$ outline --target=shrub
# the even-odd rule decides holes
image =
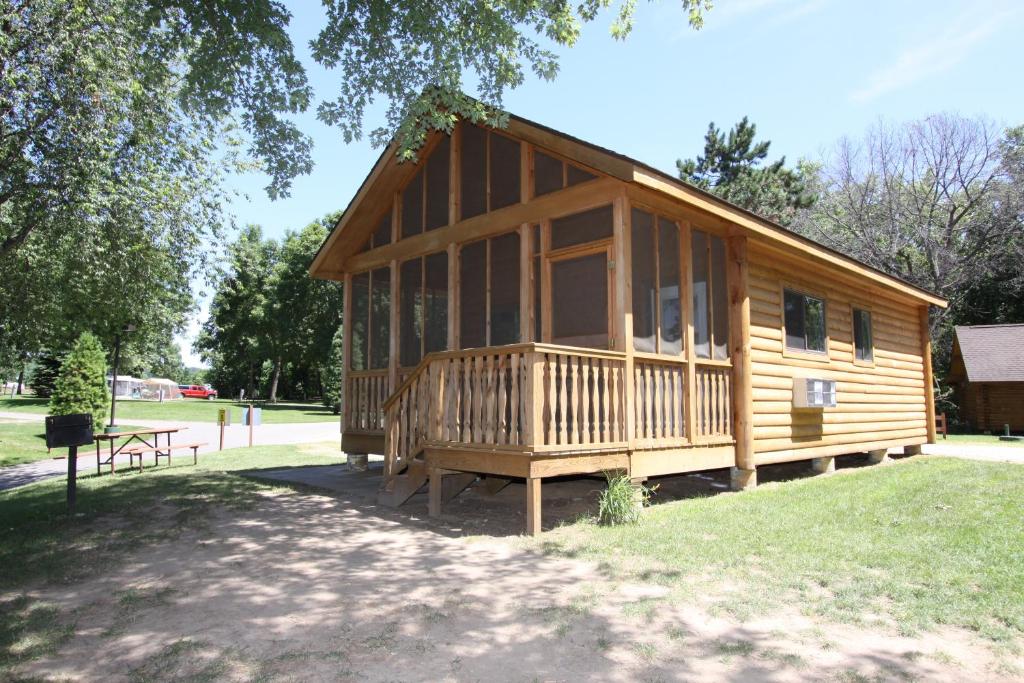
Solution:
[[[50,414],[57,415],[87,413],[93,415],[93,430],[100,431],[106,420],[109,398],[105,377],[105,355],[99,342],[95,336],[87,332],[80,336],[62,364],[50,402]]]
[[[638,523],[643,505],[647,505],[654,490],[642,484],[634,485],[626,474],[619,472],[606,472],[607,486],[601,493],[599,500],[598,522],[602,525],[611,526]]]

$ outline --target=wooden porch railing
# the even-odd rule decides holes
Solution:
[[[526,451],[561,450],[573,445],[575,450],[623,447],[627,441],[625,421],[625,353],[538,344],[521,344],[429,354],[385,403],[387,429],[385,475],[397,474],[428,442]]]
[[[388,397],[388,370],[353,371],[349,373],[346,382],[346,394],[344,398],[345,428],[349,431],[360,432],[381,433],[384,429],[384,404]]]
[[[732,439],[732,368],[727,365],[702,365],[699,360],[696,367],[696,399],[695,441],[712,441]]]
[[[687,434],[686,393],[689,367],[685,360],[634,358],[632,379],[627,376],[627,355],[617,352],[531,343],[428,354],[381,406],[386,433],[385,450],[385,477],[397,475],[428,445],[530,452],[597,451],[631,447],[652,448],[731,441],[731,366],[718,362],[696,362],[694,382],[695,403],[693,435]],[[633,389],[634,434],[627,433],[627,392]]]

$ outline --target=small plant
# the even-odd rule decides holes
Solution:
[[[606,472],[607,486],[601,493],[599,500],[598,522],[602,525],[611,526],[638,523],[642,508],[649,503],[650,497],[654,490],[642,484],[634,484],[627,475],[621,472]]]
[[[78,339],[61,366],[50,401],[50,414],[55,415],[85,413],[93,415],[93,430],[101,430],[107,415],[107,406],[109,399],[105,378],[105,355],[97,338],[86,331]]]

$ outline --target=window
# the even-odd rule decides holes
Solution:
[[[784,289],[784,319],[786,348],[819,353],[825,353],[826,345],[825,302],[821,299],[788,289]]]
[[[853,331],[855,354],[855,360],[859,361],[870,362],[873,360],[873,349],[872,322],[871,313],[865,310],[853,308]]]
[[[612,207],[608,205],[594,209],[552,220],[551,228],[550,246],[552,250],[613,237],[613,220]]]
[[[518,141],[468,123],[462,123],[461,128],[460,181],[461,185],[461,218],[465,219],[518,203],[521,198],[521,168],[520,163],[521,145]]]
[[[460,311],[459,325],[460,333],[459,344],[461,348],[477,348],[485,346],[515,343],[520,340],[520,250],[519,232],[511,232],[503,235],[466,244],[460,250],[460,285],[459,289]]]
[[[351,315],[349,329],[352,336],[351,370],[383,369],[388,367],[389,357],[389,332],[391,297],[390,284],[390,267],[385,267],[373,271],[357,274],[352,277],[351,311],[346,311],[346,315]]]
[[[534,153],[534,196],[540,196],[596,178],[594,174],[537,150]]]
[[[722,238],[694,229],[691,236],[692,274],[692,296],[695,355],[700,358],[728,359],[728,307],[725,270],[725,247]]]
[[[448,225],[450,146],[450,137],[444,136],[436,146],[401,194],[401,237],[405,238]]]
[[[679,230],[676,223],[634,208],[631,215],[633,331],[635,351],[678,355],[682,353],[682,308],[680,298]]]
[[[434,254],[404,262],[400,267],[400,306],[399,310],[400,326],[400,363],[404,368],[417,365],[426,353],[447,349],[447,306],[448,294],[447,271],[447,252],[439,252]]]

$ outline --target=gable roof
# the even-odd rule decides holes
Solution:
[[[507,128],[501,132],[551,151],[569,160],[614,178],[658,192],[723,219],[779,245],[811,255],[833,266],[860,276],[929,304],[946,308],[947,302],[937,295],[797,233],[772,221],[646,164],[621,154],[510,113]],[[342,274],[328,265],[332,256],[340,260],[352,255],[363,243],[375,226],[365,225],[363,230],[356,230],[346,246],[345,236],[354,232],[347,225],[362,222],[356,219],[365,200],[378,186],[382,193],[395,192],[419,165],[397,163],[396,143],[391,143],[383,152],[314,258],[309,270],[314,277],[337,278]]]
[[[1024,324],[1004,324],[1002,325],[959,326],[955,328],[956,339],[964,364],[968,380],[972,382],[1024,382]]]

